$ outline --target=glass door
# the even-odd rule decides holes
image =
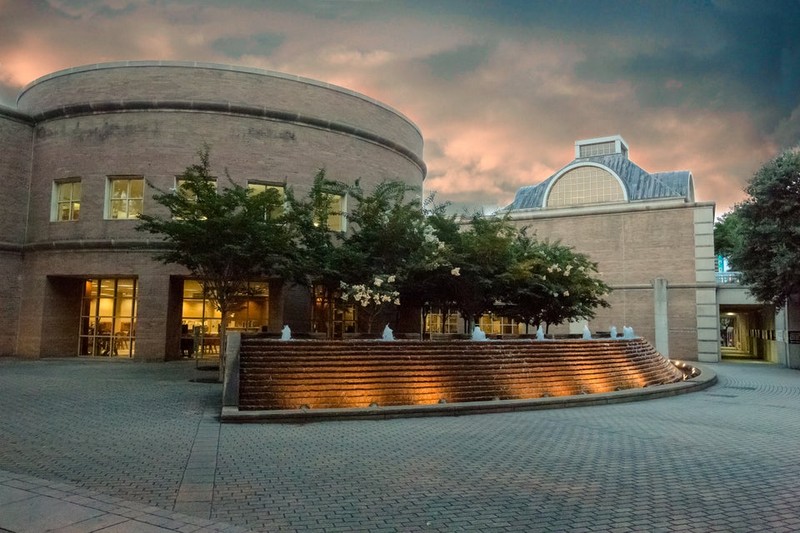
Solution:
[[[123,279],[110,278],[106,279],[86,279],[81,308],[81,328],[79,338],[79,355],[114,357],[132,357],[135,352],[135,335],[137,284],[137,279]]]

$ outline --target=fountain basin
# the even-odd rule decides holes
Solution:
[[[616,340],[560,340],[543,343],[528,340],[483,342],[461,341],[440,342],[430,341],[280,341],[244,336],[237,357],[229,352],[229,360],[238,360],[238,368],[230,368],[228,374],[235,373],[238,383],[235,394],[226,387],[227,406],[240,413],[297,410],[304,412],[344,409],[402,409],[430,406],[472,405],[570,397],[589,397],[600,394],[616,394],[683,382],[689,375],[656,351],[644,339]]]

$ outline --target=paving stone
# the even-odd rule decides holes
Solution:
[[[419,531],[565,531],[715,531],[800,530],[796,488],[800,467],[794,447],[775,443],[800,442],[800,372],[766,365],[715,364],[720,383],[706,392],[636,403],[544,411],[434,418],[263,425],[220,425],[216,422],[221,392],[218,385],[189,382],[202,373],[185,363],[119,365],[80,360],[0,361],[0,498],[42,497],[27,491],[53,490],[71,494],[60,500],[79,505],[114,504],[109,513],[129,509],[165,521],[148,527],[206,531],[233,529],[263,531]],[[140,513],[114,525],[118,531],[140,531]],[[182,501],[181,496],[208,499],[203,502]],[[195,524],[179,513],[197,516]],[[235,525],[211,524],[208,519]],[[8,527],[0,514],[0,528]]]
[[[102,512],[45,496],[38,496],[6,504],[0,507],[0,526],[16,533],[37,533],[67,527],[103,514]]]

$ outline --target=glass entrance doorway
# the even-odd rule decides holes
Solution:
[[[221,313],[205,293],[202,285],[198,280],[186,279],[183,285],[181,348],[182,355],[201,357],[217,357],[220,349],[220,337]],[[269,282],[249,282],[248,287],[248,296],[239,307],[230,313],[227,331],[239,331],[253,333],[258,332],[269,324]]]
[[[135,336],[137,283],[137,279],[87,279],[85,283],[82,299],[79,341],[79,355],[115,357],[132,357],[135,352]]]

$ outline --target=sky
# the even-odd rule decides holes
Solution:
[[[20,89],[37,78],[57,70],[93,63],[126,60],[186,60],[249,66],[300,75],[346,87],[386,103],[410,118],[423,132],[428,173],[423,188],[459,209],[492,211],[511,202],[518,187],[539,183],[573,160],[575,140],[620,134],[630,146],[630,159],[649,172],[692,170],[698,201],[716,201],[718,216],[745,197],[744,186],[761,165],[800,140],[800,0],[648,0],[282,0],[0,0],[0,104],[13,108]]]

